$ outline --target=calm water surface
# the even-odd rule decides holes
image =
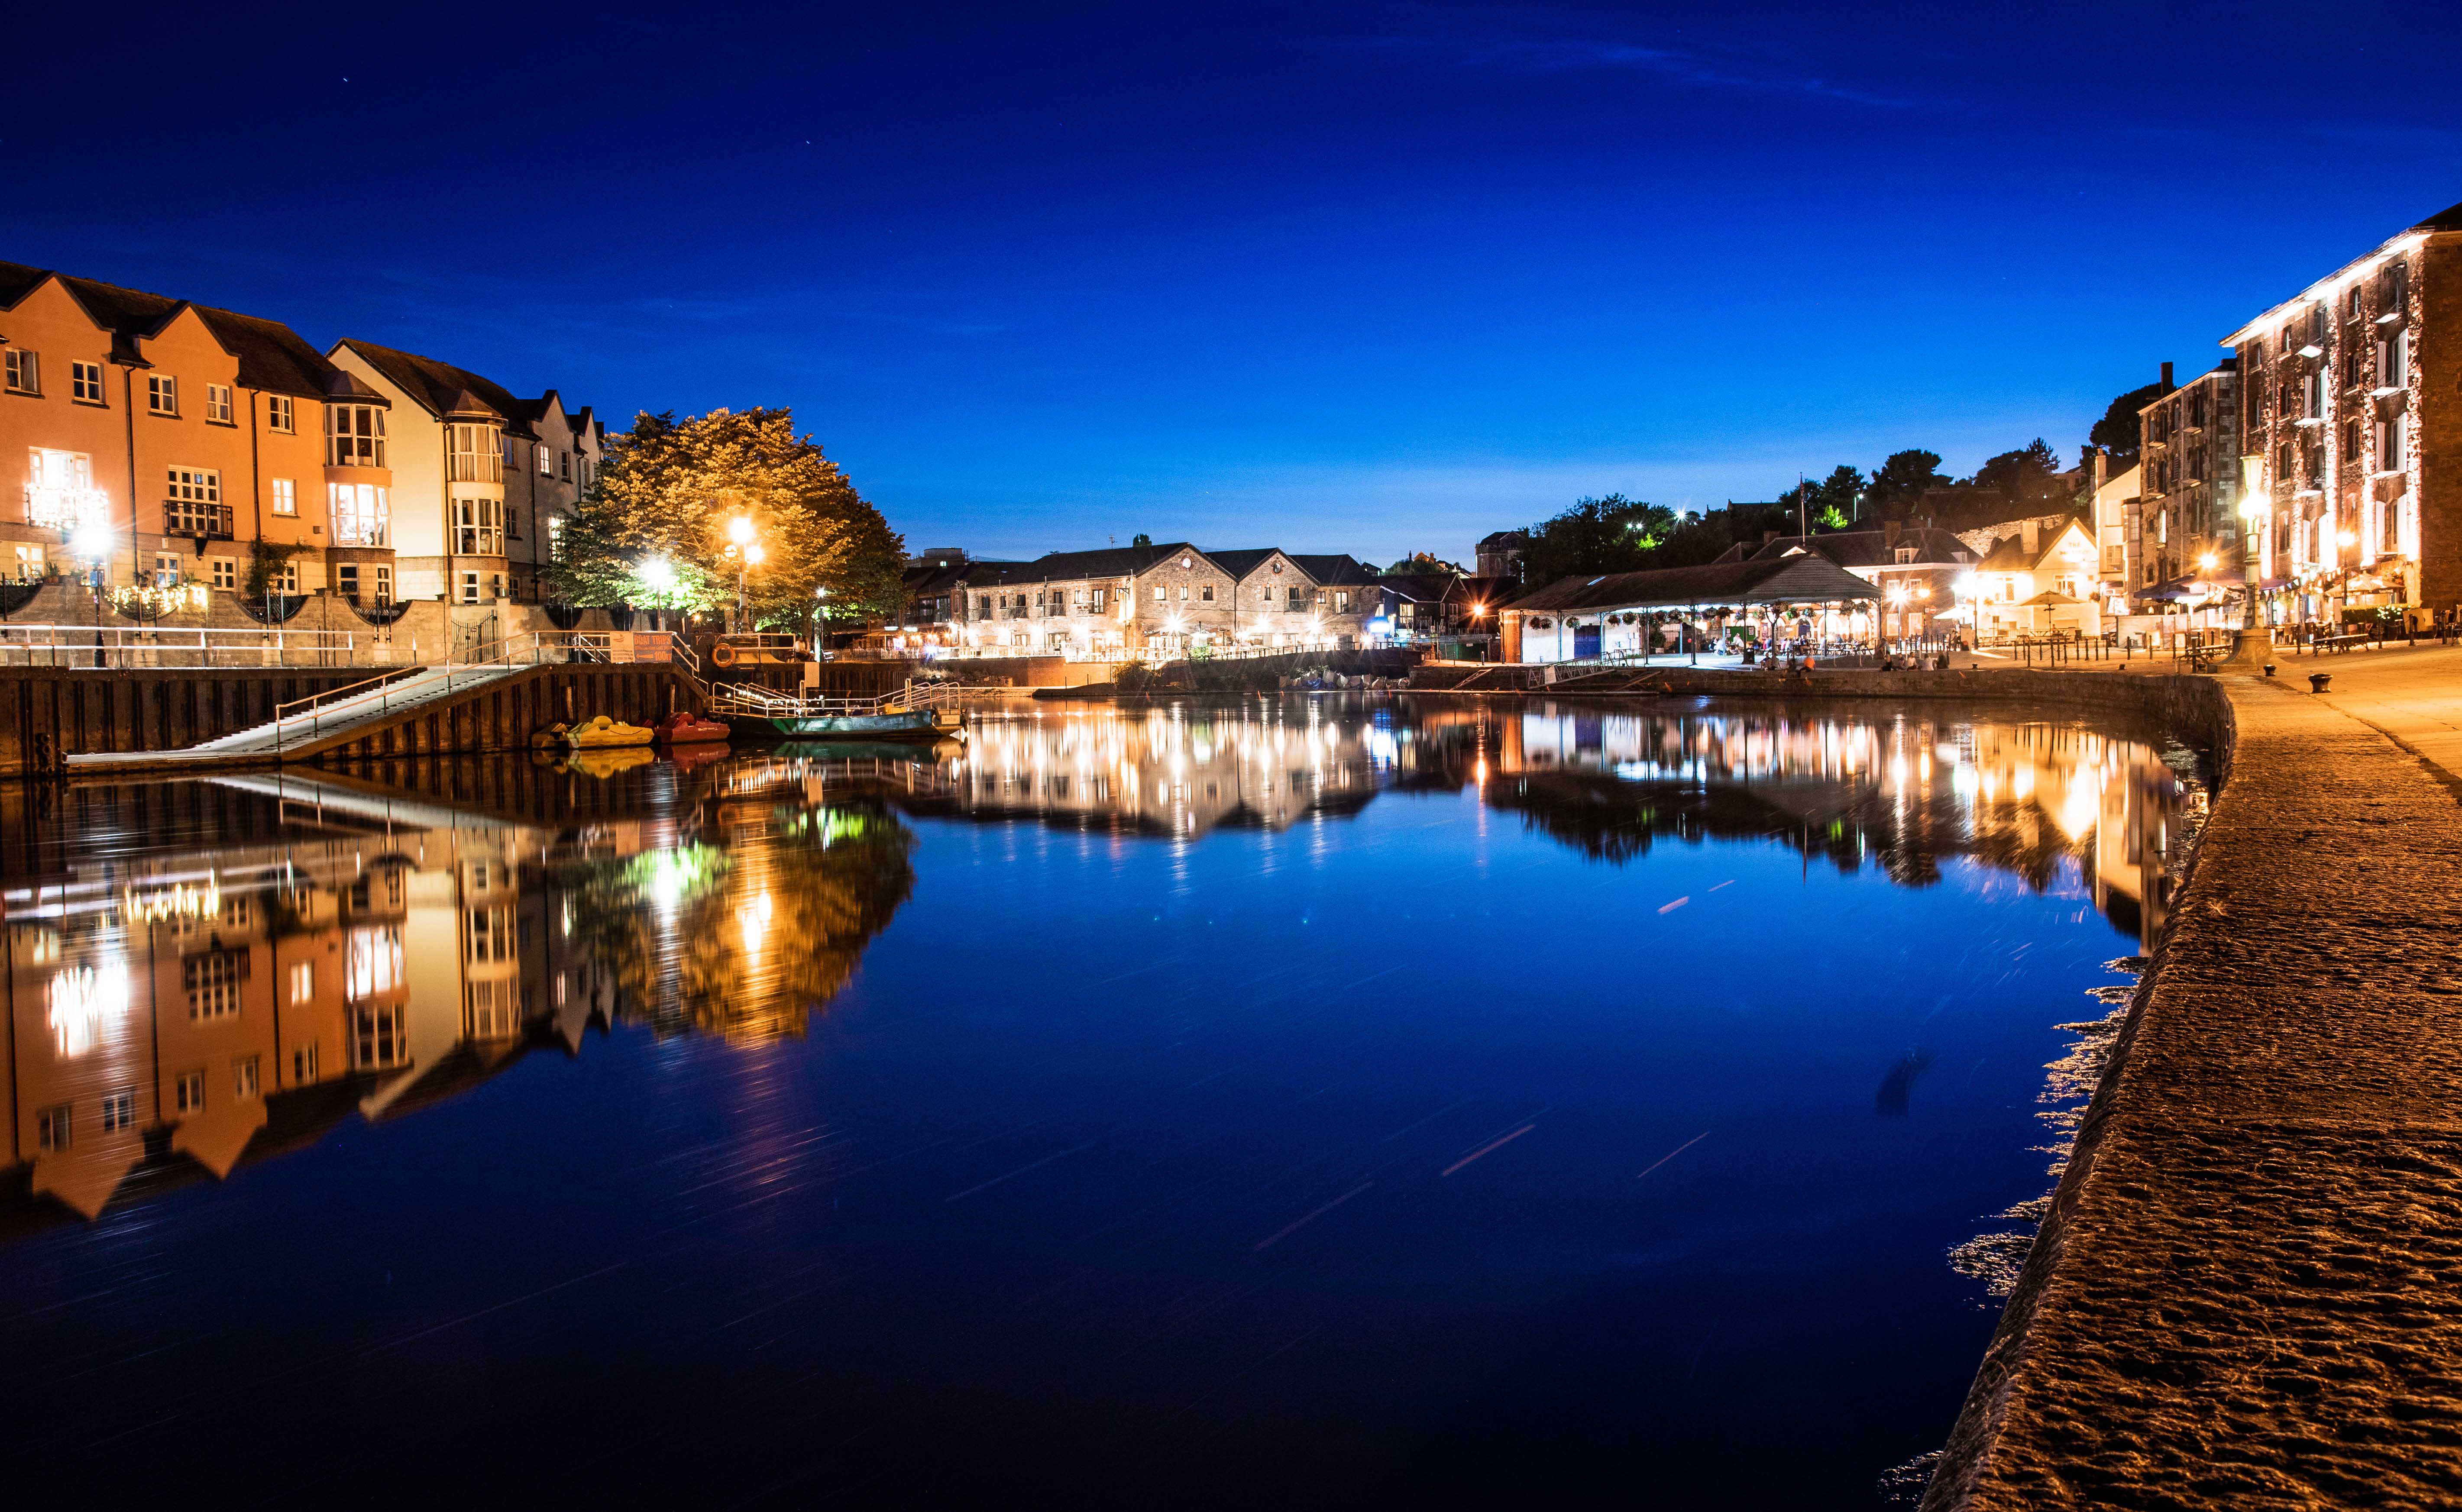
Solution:
[[[12,1427],[11,1501],[190,1508],[357,1504],[875,1505],[1026,1499],[1065,1505],[1878,1507],[1874,1478],[1942,1441],[1998,1307],[1946,1254],[2046,1188],[2045,1070],[2158,923],[2190,798],[2149,732],[1928,705],[1652,704],[1515,709],[1324,697],[1115,713],[1039,706],[937,751],[817,746],[571,769],[525,761],[11,793],[1,800],[12,1145],[0,1208],[0,1409]]]

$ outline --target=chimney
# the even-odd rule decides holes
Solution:
[[[1884,521],[1885,547],[1893,551],[1897,544],[1900,532],[1900,522],[1893,518]]]
[[[2093,488],[2098,492],[2108,481],[2108,455],[2103,447],[2089,447],[2091,476]]]
[[[2023,552],[2031,559],[2040,552],[2040,521],[2030,516],[2021,523],[2021,540]]]
[[[2160,386],[2167,394],[2174,389],[2173,362],[2164,360],[2161,364],[2160,375]]]

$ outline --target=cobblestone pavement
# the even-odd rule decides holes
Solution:
[[[2277,679],[2227,678],[2238,732],[2233,771],[2069,1170],[1924,1502],[1926,1509],[2449,1507],[2462,1505],[2462,963],[2455,949],[2462,918],[2462,648],[2408,648],[2318,659],[2334,692],[2308,695],[2309,658],[2282,659]]]

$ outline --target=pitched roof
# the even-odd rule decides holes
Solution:
[[[1528,542],[1528,531],[1520,529],[1507,529],[1492,532],[1479,540],[1476,545],[1486,548],[1526,546]]]
[[[1185,541],[1165,544],[1069,552],[1053,552],[1026,563],[975,563],[999,569],[988,581],[1019,583],[1126,577],[1141,573],[1171,556],[1184,554],[1210,556]]]
[[[2060,527],[2039,533],[2037,550],[2030,553],[2024,550],[2022,533],[1997,539],[1978,566],[1978,570],[1994,572],[2030,571],[2036,569],[2052,556],[2059,543],[2073,528],[2093,537],[2083,523],[2073,517]]]
[[[1779,603],[1823,603],[1877,598],[1874,587],[1816,554],[1806,553],[1788,557],[1562,579],[1509,606],[1513,612]]]
[[[1918,563],[1971,563],[1976,556],[1952,532],[1928,526],[1900,530],[1893,542],[1885,529],[1844,530],[1799,538],[1783,537],[1761,546],[1752,556],[1757,560],[1774,559],[1800,552],[1818,554],[1843,568],[1897,566],[1895,550],[1912,547]]]
[[[2433,232],[2462,230],[2462,204],[2457,204],[2420,223],[2410,229],[2416,232]]]
[[[219,343],[238,360],[237,382],[244,387],[302,397],[320,397],[326,392],[334,370],[326,358],[290,328],[280,322],[12,263],[0,263],[0,309],[11,308],[54,276],[97,326],[114,335],[116,354],[136,358],[135,341],[156,336],[184,309],[193,308]]]
[[[1266,548],[1224,551],[1213,551],[1206,553],[1211,560],[1237,580],[1243,580],[1275,554],[1279,549]]]
[[[1463,579],[1448,573],[1421,573],[1394,574],[1389,573],[1375,577],[1375,586],[1417,603],[1439,603],[1459,591]]]
[[[490,412],[503,420],[506,433],[528,439],[537,439],[531,423],[543,411],[545,400],[522,400],[489,379],[448,363],[349,337],[336,345],[350,348],[433,416]]]
[[[1285,552],[1285,556],[1320,586],[1349,586],[1371,582],[1375,576],[1354,558],[1347,554],[1299,554]]]

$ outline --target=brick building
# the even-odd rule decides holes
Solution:
[[[2462,204],[2401,233],[2254,318],[2227,336],[2240,378],[2238,484],[2250,506],[2248,551],[2257,576],[2287,585],[2266,596],[2278,621],[2330,620],[2343,604],[2427,613],[2462,606]]]
[[[2172,390],[2140,409],[2141,449],[2135,502],[2139,523],[2128,534],[2140,545],[2130,590],[2139,593],[2184,578],[2235,577],[2253,565],[2243,553],[2242,493],[2238,357],[2225,356],[2214,370]]]

